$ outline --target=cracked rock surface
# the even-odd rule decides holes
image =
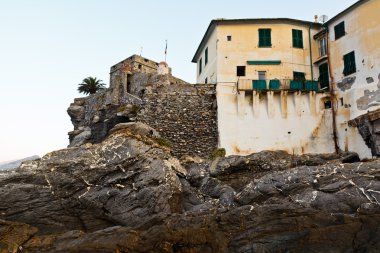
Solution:
[[[119,124],[101,144],[87,144],[50,153],[39,160],[25,162],[16,170],[0,172],[0,252],[162,252],[166,253],[251,252],[378,252],[380,245],[380,161],[344,163],[342,157],[335,155],[314,155],[292,156],[282,151],[266,151],[243,157],[235,156],[209,161],[193,159],[181,163],[170,155],[168,149],[159,145],[155,140],[157,133],[141,123]]]

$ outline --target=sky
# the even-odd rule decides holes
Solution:
[[[109,67],[134,54],[140,54],[145,57],[158,62],[164,60],[165,40],[169,41],[167,61],[175,76],[189,82],[196,82],[196,67],[191,60],[211,20],[217,18],[274,18],[283,17],[314,21],[314,15],[327,15],[329,19],[357,1],[355,0],[320,0],[316,1],[302,0],[268,0],[264,1],[250,0],[190,0],[186,1],[174,0],[106,0],[0,0],[0,162],[35,155],[41,156],[54,150],[65,148],[69,143],[67,132],[74,130],[66,110],[75,97],[82,97],[77,91],[78,84],[86,77],[93,76],[101,79],[109,86]]]

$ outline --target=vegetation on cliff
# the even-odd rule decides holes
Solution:
[[[95,77],[88,77],[84,79],[83,79],[82,83],[78,84],[79,87],[78,88],[79,93],[82,93],[86,95],[91,94],[93,94],[101,90],[103,90],[105,89],[105,85],[102,80],[100,80]]]

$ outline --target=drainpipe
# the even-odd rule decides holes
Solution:
[[[309,27],[308,31],[309,39],[309,46],[310,58],[310,62],[311,76],[311,80],[314,81],[313,65],[312,60],[312,55],[311,40],[311,28],[312,24],[310,24]]]
[[[336,114],[335,101],[336,101],[334,89],[334,85],[335,83],[334,78],[332,74],[332,69],[330,59],[330,51],[329,36],[329,32],[328,28],[325,27],[326,31],[326,39],[327,49],[328,69],[331,82],[330,89],[330,94],[332,114],[332,118],[333,136],[334,146],[336,154],[339,154],[338,138],[337,133],[336,118]]]

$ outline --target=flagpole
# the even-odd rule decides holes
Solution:
[[[167,55],[167,39],[166,41],[165,54],[165,61],[166,63]]]

